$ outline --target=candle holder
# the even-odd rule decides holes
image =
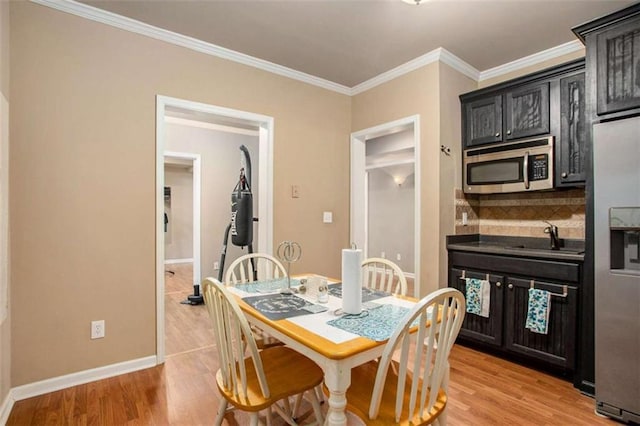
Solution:
[[[294,292],[290,285],[290,269],[291,263],[297,262],[301,257],[302,252],[301,247],[297,242],[289,241],[284,241],[280,243],[276,252],[277,256],[281,261],[286,262],[287,284],[287,288],[283,289],[279,292],[287,294],[291,294]]]

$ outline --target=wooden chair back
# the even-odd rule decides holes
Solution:
[[[444,288],[431,293],[417,303],[388,341],[378,366],[369,409],[369,418],[373,419],[377,417],[386,378],[393,358],[397,359],[397,386],[395,392],[395,421],[399,422],[402,413],[408,411],[410,420],[416,415],[430,410],[434,407],[445,377],[448,372],[448,359],[450,351],[461,327],[465,312],[465,299],[461,292],[452,288]],[[415,333],[410,332],[415,326],[419,327]],[[414,342],[426,342],[418,345]]]
[[[407,283],[405,275],[398,265],[386,259],[380,258],[367,258],[362,263],[363,286],[371,289],[384,291],[395,294],[407,295]]]
[[[220,366],[225,388],[241,399],[247,392],[248,378],[245,363],[245,356],[251,357],[257,378],[264,398],[270,398],[269,389],[257,345],[248,322],[236,301],[223,284],[213,278],[205,278],[202,283],[205,303],[213,323]]]
[[[225,276],[225,285],[235,285],[260,280],[264,280],[276,278],[286,277],[286,270],[280,261],[274,257],[270,255],[262,253],[250,253],[242,256],[233,261],[230,265]],[[256,273],[254,273],[254,266],[255,264]]]

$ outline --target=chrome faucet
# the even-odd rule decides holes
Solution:
[[[550,238],[551,251],[552,250],[559,250],[560,248],[560,242],[558,236],[558,227],[554,225],[547,221],[543,221],[549,225],[544,229],[544,233],[545,233],[549,234]]]

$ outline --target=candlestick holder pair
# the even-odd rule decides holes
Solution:
[[[292,289],[290,283],[290,268],[291,264],[297,262],[301,257],[302,252],[301,247],[297,242],[289,241],[284,241],[279,244],[276,252],[277,256],[282,262],[286,263],[287,284],[286,288],[281,289],[280,293],[289,294],[297,293],[296,289]]]

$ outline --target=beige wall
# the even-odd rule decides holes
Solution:
[[[10,100],[9,77],[10,60],[9,37],[9,2],[0,2],[0,89],[4,98],[8,101]],[[10,390],[12,384],[10,376],[11,372],[11,303],[9,303],[9,311],[7,317],[0,327],[0,403],[5,400]],[[0,131],[5,125],[10,124],[3,121],[0,125]],[[5,209],[6,205],[1,205],[0,209]],[[9,301],[11,301],[11,294],[9,291]]]
[[[420,114],[420,160],[421,174],[420,191],[421,207],[420,266],[421,296],[446,285],[446,248],[444,239],[445,235],[454,233],[454,211],[453,184],[459,171],[459,156],[446,156],[440,152],[440,144],[449,145],[452,149],[460,144],[460,108],[457,96],[461,93],[472,90],[477,86],[474,80],[463,76],[444,64],[433,63],[353,97],[352,118],[352,130],[357,131],[416,114]]]
[[[448,253],[446,247],[446,236],[455,234],[455,188],[461,188],[462,174],[461,131],[461,110],[459,95],[469,91],[476,85],[475,81],[458,72],[446,64],[440,64],[439,104],[440,108],[440,137],[439,145],[443,145],[450,150],[449,154],[439,152],[439,179],[440,197],[439,210],[440,214],[439,221],[440,225],[439,234],[439,280],[440,286],[446,286],[448,281],[447,265]]]
[[[274,170],[274,244],[287,238],[301,242],[305,255],[292,272],[307,270],[339,277],[341,248],[348,245],[350,97],[205,55],[27,2],[12,2],[11,92],[20,94],[11,105],[11,160],[12,304],[12,386],[16,386],[56,376],[155,354],[155,96],[159,94],[273,116],[275,123]],[[106,339],[90,341],[88,328],[92,319],[106,319]],[[334,211],[334,224],[322,224],[322,210]],[[301,185],[301,199],[290,198],[291,184]]]

